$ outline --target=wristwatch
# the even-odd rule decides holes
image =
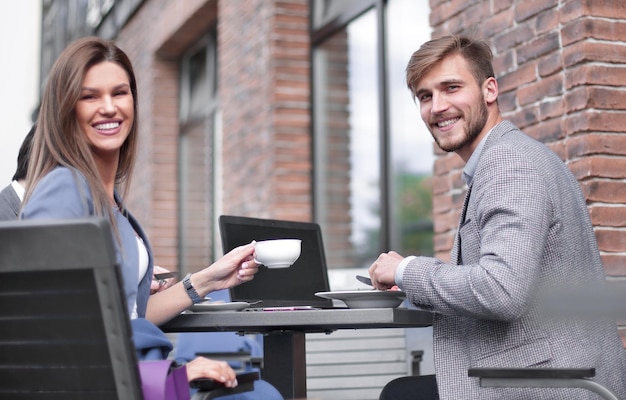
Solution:
[[[204,301],[204,299],[200,297],[195,289],[192,284],[192,283],[190,279],[191,275],[189,272],[183,279],[183,284],[187,294],[190,298],[194,304]]]

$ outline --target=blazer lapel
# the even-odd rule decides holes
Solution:
[[[451,262],[457,265],[462,265],[461,243],[460,230],[464,224],[466,219],[467,209],[472,188],[472,185],[470,184],[465,196],[462,210],[458,225],[454,243],[451,253]]]

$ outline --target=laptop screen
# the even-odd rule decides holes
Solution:
[[[256,307],[310,306],[324,308],[332,308],[332,300],[322,298],[315,296],[316,292],[330,291],[329,286],[326,262],[320,226],[315,223],[252,218],[246,217],[222,215],[219,219],[220,232],[224,254],[238,246],[249,243],[253,240],[259,241],[268,239],[295,238],[302,240],[302,246],[301,255],[291,267],[272,269],[261,266],[252,281],[230,288],[231,301],[243,301],[251,303],[262,300]]]

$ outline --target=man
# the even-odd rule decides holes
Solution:
[[[26,178],[29,158],[29,152],[32,140],[35,130],[35,125],[33,125],[23,141],[18,154],[16,170],[12,178],[12,182],[3,189],[0,193],[0,221],[5,220],[12,220],[17,219],[24,194],[24,186]]]
[[[582,389],[480,388],[478,378],[468,378],[467,369],[473,367],[595,367],[597,382],[606,386],[620,397],[625,398],[626,359],[615,321],[585,319],[547,318],[539,296],[551,289],[603,287],[605,278],[594,233],[579,183],[559,158],[545,146],[525,135],[509,121],[503,120],[498,107],[498,87],[493,70],[491,50],[486,43],[461,36],[447,36],[429,41],[413,54],[407,68],[407,85],[420,107],[421,116],[439,147],[444,151],[457,153],[465,163],[463,178],[469,187],[449,263],[430,257],[404,257],[393,251],[381,254],[369,270],[374,286],[383,290],[398,284],[413,304],[434,311],[433,329],[436,376],[406,377],[390,383],[382,390],[381,399],[508,399],[593,399],[596,394]]]

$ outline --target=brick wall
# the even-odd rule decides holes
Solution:
[[[219,58],[219,96],[223,119],[224,213],[257,217],[296,220],[311,220],[311,142],[310,131],[308,1],[304,0],[276,1],[222,0],[219,4],[218,38]]]
[[[519,1],[509,0],[495,1],[487,0],[468,3],[464,1],[431,0],[431,23],[434,28],[434,36],[469,29],[490,39],[495,57],[494,64],[500,89],[500,106],[505,118],[510,119],[531,136],[545,143],[563,159],[581,183],[593,222],[606,272],[611,279],[626,276],[626,187],[623,181],[626,176],[626,137],[623,133],[626,122],[626,104],[622,87],[626,73],[626,21],[626,3],[618,1],[570,0]],[[435,249],[438,256],[445,258],[451,247],[462,199],[463,184],[459,176],[463,165],[457,155],[438,153],[434,171],[436,178],[434,205],[436,238]]]
[[[131,192],[127,200],[131,210],[142,223],[151,239],[155,257],[159,264],[170,269],[178,268],[178,151],[180,128],[178,120],[179,82],[179,63],[182,55],[208,32],[210,26],[218,20],[219,72],[219,93],[223,132],[224,213],[293,220],[311,220],[311,140],[310,133],[308,0],[267,1],[251,0],[187,0],[183,1],[145,0],[115,39],[131,58],[138,81],[141,147]],[[207,264],[209,252],[194,255],[194,263]],[[210,247],[210,236],[205,245]]]

